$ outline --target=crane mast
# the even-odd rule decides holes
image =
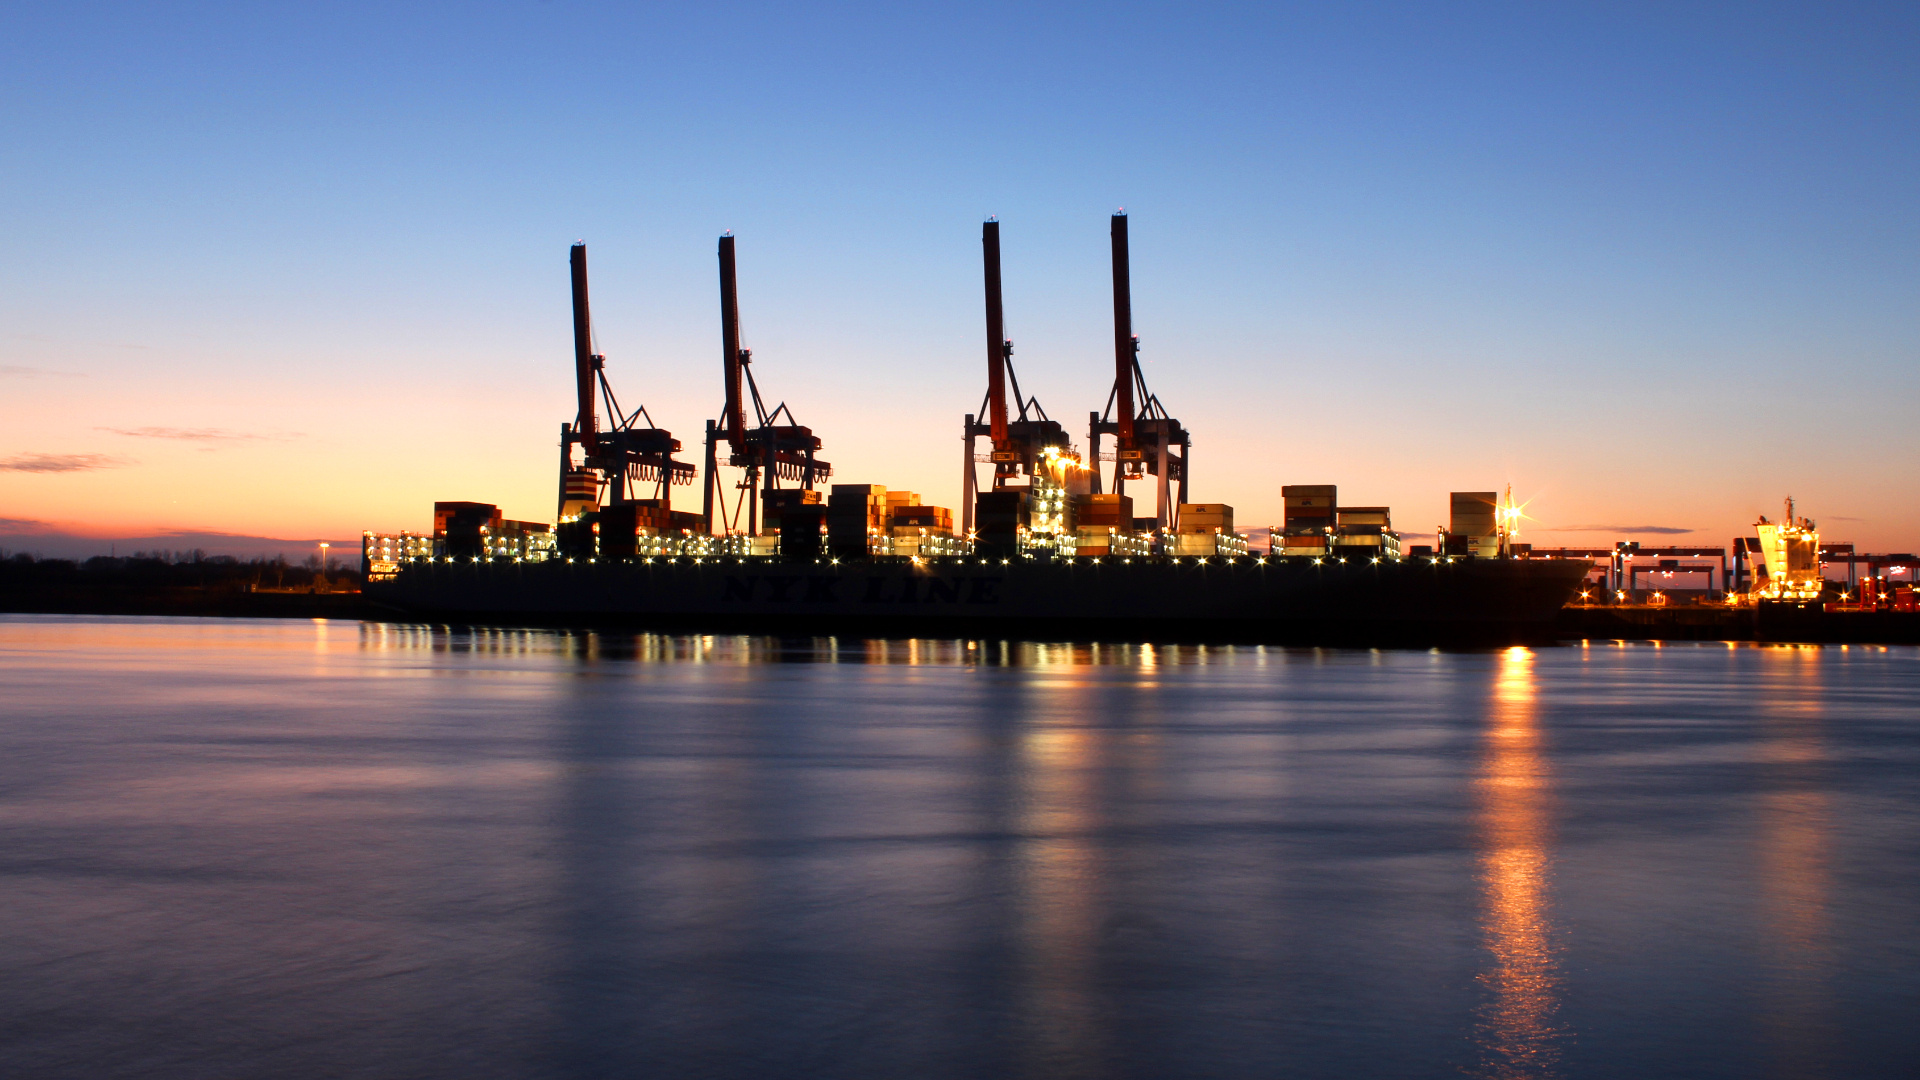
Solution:
[[[587,280],[586,249],[584,243],[577,243],[570,249],[570,260],[577,399],[578,410],[574,428],[577,441],[589,456],[596,452],[597,428],[595,409],[596,374],[604,358],[593,354],[590,307]]]
[[[1030,523],[1029,496],[1059,487],[1062,470],[1079,468],[1078,457],[1063,426],[1049,418],[1037,399],[1022,394],[1012,360],[1013,346],[1005,332],[999,223],[991,217],[982,225],[983,285],[987,348],[987,385],[978,416],[967,414],[963,426],[964,453],[962,508],[962,533],[981,532],[981,542],[996,547],[1013,547],[1012,533],[990,535],[985,516]],[[985,460],[994,468],[989,490],[982,492],[976,472],[976,439],[987,438],[991,449]],[[1064,509],[1058,493],[1041,499],[1057,511]]]
[[[1133,387],[1139,344],[1132,332],[1127,218],[1124,213],[1116,213],[1111,218],[1110,229],[1112,268],[1115,374],[1114,388],[1118,398],[1118,444],[1119,460],[1125,462],[1141,460],[1135,443]]]
[[[991,219],[983,224],[982,237],[987,346],[988,396],[987,413],[993,450],[998,455],[1012,450],[1008,437],[1008,419],[1005,391],[1007,369],[1012,345],[1005,339],[998,221]],[[1004,470],[996,465],[996,476]]]
[[[1102,457],[1100,447],[1103,435],[1115,436],[1113,493],[1124,494],[1127,481],[1152,476],[1156,479],[1156,527],[1163,531],[1178,528],[1179,506],[1187,501],[1190,436],[1182,424],[1170,415],[1146,384],[1139,360],[1140,343],[1132,328],[1128,218],[1123,208],[1112,216],[1110,226],[1112,260],[1115,375],[1105,412],[1089,415],[1090,455],[1097,464]],[[1099,490],[1096,470],[1095,491]]]
[[[655,426],[643,405],[629,413],[622,409],[605,372],[605,357],[594,351],[585,244],[577,242],[569,251],[577,406],[575,422],[561,425],[558,531],[563,547],[575,555],[600,553],[614,555],[632,551],[641,536],[665,536],[675,524],[671,504],[672,486],[691,484],[697,472],[692,464],[673,459],[683,445],[667,430]],[[651,497],[639,496],[650,485]]]
[[[831,477],[832,466],[818,457],[822,444],[809,427],[799,425],[785,401],[767,409],[753,375],[751,350],[743,346],[740,325],[734,237],[730,231],[719,238],[718,250],[724,397],[720,420],[707,422],[706,449],[707,474],[701,514],[705,533],[760,535],[764,521],[769,529],[791,496],[782,496],[781,479],[798,485],[786,491],[812,493],[817,483]],[[743,470],[731,507],[717,470],[723,465]],[[750,400],[754,411],[754,426],[748,426],[745,407]],[[724,441],[729,451],[723,460],[717,445]]]

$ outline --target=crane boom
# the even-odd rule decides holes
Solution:
[[[1135,348],[1131,327],[1130,272],[1128,246],[1127,218],[1123,211],[1114,213],[1111,220],[1112,268],[1114,306],[1114,339],[1115,345],[1118,440],[1120,451],[1135,450],[1134,358]]]
[[[725,398],[723,432],[736,454],[742,452],[745,434],[740,352],[739,319],[735,270],[734,237],[729,233],[719,238],[718,250],[722,315],[723,361]]]
[[[586,251],[584,243],[575,243],[570,253],[578,409],[575,430],[577,439],[590,456],[597,451],[597,431],[595,397],[596,384],[587,278]]]
[[[990,438],[996,451],[1007,451],[1008,417],[1005,390],[1006,362],[1006,344],[1004,332],[999,227],[996,219],[984,222],[982,231],[987,347]]]

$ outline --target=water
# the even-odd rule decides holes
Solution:
[[[1914,1075],[1920,961],[1920,649],[1617,645],[1464,653],[675,637],[445,630],[336,622],[0,617],[0,1071],[11,1077],[1837,1077]]]

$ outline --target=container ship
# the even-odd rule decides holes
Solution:
[[[583,622],[775,632],[1036,633],[1094,636],[1172,635],[1266,640],[1478,642],[1552,637],[1554,618],[1588,574],[1586,562],[1527,558],[1511,540],[1519,513],[1495,492],[1454,492],[1450,524],[1430,544],[1403,548],[1386,506],[1342,506],[1334,485],[1284,486],[1284,523],[1240,533],[1230,504],[1189,501],[1190,434],[1148,387],[1132,324],[1127,215],[1112,215],[1114,377],[1102,412],[1088,412],[1086,453],[1019,383],[1004,325],[998,221],[982,225],[987,386],[978,411],[964,416],[960,513],[880,484],[836,484],[820,438],[783,401],[768,407],[742,341],[733,235],[718,240],[723,409],[705,424],[702,466],[682,458],[683,444],[639,406],[624,410],[594,344],[584,244],[570,250],[577,415],[561,425],[555,522],[509,521],[489,502],[436,502],[431,532],[363,535],[368,600],[414,617],[479,621]],[[682,508],[694,483],[702,484],[697,510]]]

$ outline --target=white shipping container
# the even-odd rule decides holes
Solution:
[[[1180,533],[1171,538],[1174,542],[1173,554],[1188,556],[1210,556],[1217,553],[1217,534],[1211,533],[1200,534]]]

